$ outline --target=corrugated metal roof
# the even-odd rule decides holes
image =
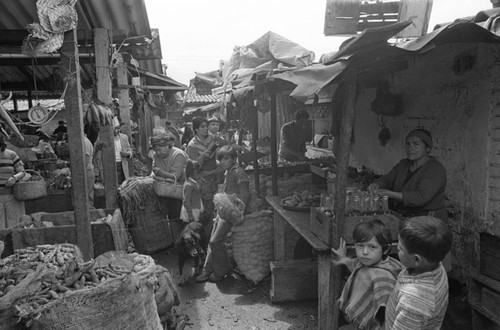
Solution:
[[[144,0],[79,0],[75,6],[78,16],[78,30],[87,30],[95,28],[102,28],[120,30],[126,31],[128,35],[138,36],[139,35],[148,35],[150,32],[150,27]],[[36,4],[36,0],[0,0],[0,29],[7,30],[20,30],[25,29],[26,25],[37,21]]]
[[[19,90],[34,89],[33,78],[33,70],[38,80],[37,90],[49,89],[53,90],[53,86],[60,77],[53,71],[57,67],[58,57],[54,57],[53,61],[46,63],[47,57],[39,61],[44,64],[35,66],[23,64],[5,65],[9,59],[2,59],[1,54],[10,54],[6,57],[20,55],[22,41],[27,34],[26,27],[29,23],[37,22],[36,0],[0,0],[0,30],[4,30],[3,36],[0,37],[0,89],[7,84],[18,83]],[[78,0],[75,6],[78,16],[78,30],[88,31],[97,28],[104,28],[114,31],[121,31],[126,37],[135,36],[150,35],[151,30],[144,0]],[[82,84],[93,85],[94,69],[90,63],[81,61],[81,72]],[[162,73],[161,59],[153,60],[140,60],[139,65],[150,72],[160,74]],[[5,30],[14,31],[13,33],[5,33]],[[54,94],[58,94],[56,89]]]
[[[222,98],[222,95],[207,95],[191,94],[193,95],[188,95],[185,100],[185,103],[211,103],[220,102]]]

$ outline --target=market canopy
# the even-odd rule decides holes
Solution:
[[[424,36],[405,42],[388,45],[387,40],[398,33],[402,29],[407,26],[407,22],[395,24],[381,28],[368,29],[363,33],[353,38],[339,51],[326,58],[328,63],[320,63],[298,69],[292,69],[270,75],[269,81],[283,80],[290,82],[296,86],[289,95],[298,101],[303,102],[316,95],[327,85],[340,78],[345,69],[350,66],[354,66],[367,74],[374,71],[382,73],[387,71],[380,69],[389,61],[397,61],[398,58],[402,59],[409,53],[423,52],[438,46],[449,43],[493,43],[500,42],[500,37],[496,34],[471,21],[465,20],[459,20],[442,27]],[[392,70],[397,70],[397,66],[393,66]]]

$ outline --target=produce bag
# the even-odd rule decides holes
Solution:
[[[221,193],[217,193],[214,197],[213,202],[219,216],[223,219],[236,225],[243,221],[243,215],[245,208],[245,204],[234,194]]]
[[[0,329],[11,329],[9,325],[26,326],[37,329],[162,329],[155,302],[154,291],[157,281],[155,275],[156,265],[151,257],[138,254],[130,254],[120,251],[106,252],[95,259],[84,263],[77,257],[72,258],[67,244],[63,250],[60,245],[47,245],[42,249],[38,247],[25,249],[21,255],[18,249],[14,255],[2,260],[2,272],[6,269],[11,269],[6,277],[0,273],[0,279],[7,279],[8,284],[13,277],[15,285],[9,289],[5,295],[0,298]],[[19,273],[20,269],[27,269],[24,273]],[[18,325],[12,321],[19,321]],[[20,283],[15,281],[21,278]]]
[[[155,290],[155,297],[158,314],[163,325],[166,322],[172,325],[176,323],[175,317],[172,313],[172,307],[180,304],[179,296],[176,287],[169,271],[165,268],[161,266],[157,265],[155,271],[155,275],[158,280],[157,286]]]
[[[262,210],[249,214],[245,215],[241,224],[232,227],[232,235],[231,235],[233,255],[239,269],[246,278],[256,283],[260,281],[270,273],[270,263],[273,259],[274,255],[273,230],[273,212],[268,210]]]

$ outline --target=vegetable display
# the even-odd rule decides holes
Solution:
[[[54,245],[42,245],[16,250],[14,254],[0,261],[0,303],[7,301],[14,305],[18,317],[28,325],[42,313],[46,313],[53,303],[60,300],[77,291],[89,291],[101,286],[109,280],[122,279],[129,275],[133,275],[138,280],[148,280],[156,272],[156,266],[154,260],[148,256],[135,253],[127,254],[123,252],[113,251],[103,254],[94,260],[83,262],[79,249],[71,244],[58,244]],[[6,310],[0,310],[0,320],[2,315]]]
[[[298,191],[293,193],[293,195],[287,197],[282,200],[282,204],[286,206],[290,206],[302,208],[311,207],[315,207],[319,206],[320,202],[320,195],[306,190],[304,191]]]

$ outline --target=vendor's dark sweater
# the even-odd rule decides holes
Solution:
[[[387,174],[378,180],[382,188],[398,192],[402,192],[403,197],[403,201],[392,201],[391,208],[401,213],[405,216],[411,216],[424,215],[431,211],[435,211],[434,216],[446,221],[446,210],[445,206],[444,193],[447,181],[446,178],[446,172],[442,164],[432,156],[430,159],[413,173],[408,180],[411,161],[408,159],[403,159]]]

